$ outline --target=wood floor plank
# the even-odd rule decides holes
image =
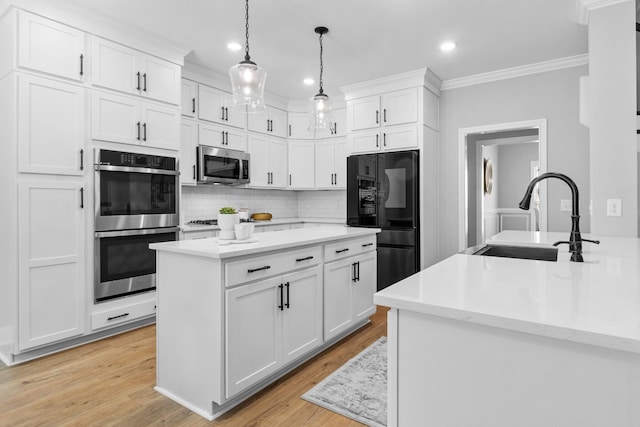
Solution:
[[[153,390],[155,383],[155,324],[8,368],[0,362],[0,426],[159,426],[199,427],[204,426],[324,426],[349,427],[361,424],[301,399],[300,396],[386,333],[386,320],[387,308],[379,306],[370,324],[318,355],[213,422],[208,421]]]

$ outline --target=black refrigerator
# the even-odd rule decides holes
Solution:
[[[419,200],[418,151],[404,151],[374,154],[356,155],[349,156],[347,160],[347,222],[348,226],[381,228],[382,232],[377,235],[378,269],[377,274],[377,289],[380,290],[419,271],[420,262],[419,231]]]

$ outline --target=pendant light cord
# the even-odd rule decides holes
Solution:
[[[319,37],[320,49],[320,68],[319,87],[319,93],[323,95],[323,34],[321,33]]]
[[[246,33],[245,54],[245,59],[246,61],[250,61],[249,48],[249,2],[250,1],[246,0],[245,7],[245,13],[246,29]]]

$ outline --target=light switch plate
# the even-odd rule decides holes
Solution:
[[[607,216],[621,216],[622,207],[621,206],[621,199],[607,199]]]
[[[560,201],[561,203],[560,210],[564,212],[571,212],[572,210],[572,204],[571,199],[561,199]]]

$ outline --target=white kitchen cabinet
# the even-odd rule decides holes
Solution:
[[[376,291],[377,283],[377,260],[375,236],[363,238],[326,245],[324,249],[324,339],[327,340],[344,331],[362,319],[366,318],[375,312],[375,306],[373,302],[373,295]]]
[[[286,188],[287,184],[287,145],[286,140],[253,134],[248,136],[248,151],[251,155],[250,178],[250,187]]]
[[[311,140],[315,139],[315,133],[313,130],[309,130],[309,113],[293,112],[289,112],[288,115],[288,137],[292,139],[304,139]]]
[[[180,170],[180,185],[196,185],[197,181],[196,171],[197,163],[196,148],[198,144],[198,125],[197,121],[183,118],[181,123],[180,146],[180,160],[179,164]]]
[[[333,124],[329,137],[343,137],[347,135],[347,117],[346,108],[340,108],[334,109],[333,116]]]
[[[378,128],[384,126],[389,126],[413,123],[417,123],[419,114],[419,96],[418,88],[410,88],[393,92],[361,98],[355,99],[347,103],[347,117],[350,131],[354,131]]]
[[[200,84],[198,86],[198,115],[199,119],[244,129],[246,128],[247,120],[247,114],[244,108],[235,109],[232,95],[212,87]]]
[[[354,132],[348,135],[350,149],[351,153],[367,153],[381,151],[394,151],[406,149],[414,149],[418,148],[418,142],[421,138],[422,133],[420,125],[411,125],[407,126],[400,126],[386,127],[382,130]]]
[[[253,113],[248,114],[248,130],[282,138],[286,138],[288,134],[287,121],[287,112],[270,106],[267,106],[265,110],[261,112]]]
[[[20,182],[18,197],[18,227],[20,238],[18,244],[18,344],[21,351],[83,334],[85,330],[85,247],[86,243],[83,182],[64,181],[60,178],[50,178],[46,182],[26,180]]]
[[[93,59],[92,64],[92,85],[98,86],[130,94],[140,95],[148,98],[176,105],[180,104],[181,80],[181,67],[173,63],[107,40],[94,36],[92,46]]]
[[[84,149],[85,143],[85,89],[77,85],[64,83],[55,80],[27,75],[18,75],[18,82],[18,145],[18,168],[19,172],[64,175],[83,175],[86,162]]]
[[[288,152],[289,188],[294,189],[313,189],[315,186],[315,145],[313,141],[308,141],[288,140]]]
[[[182,115],[187,117],[191,117],[193,118],[197,117],[197,105],[198,87],[198,83],[187,79],[182,78],[181,83],[181,101]]]
[[[18,53],[17,58],[18,66],[47,73],[72,80],[81,81],[85,79],[86,62],[85,43],[85,33],[76,29],[21,10],[18,16]]]
[[[229,127],[200,122],[199,127],[199,144],[215,147],[243,151],[247,152],[247,135],[245,131]]]
[[[322,269],[317,266],[278,277],[264,280],[230,289],[226,291],[227,318],[226,323],[226,397],[229,398],[273,373],[286,364],[308,352],[322,343]]]
[[[343,138],[339,139],[334,139],[318,140],[315,144],[315,182],[316,188],[329,189],[344,189],[346,186],[346,160],[349,151],[346,139]]]
[[[175,150],[179,149],[180,141],[180,129],[181,117],[179,109],[149,102],[145,102],[133,97],[125,96],[94,90],[92,94],[92,111],[91,134],[92,139],[136,145],[140,145]]]

